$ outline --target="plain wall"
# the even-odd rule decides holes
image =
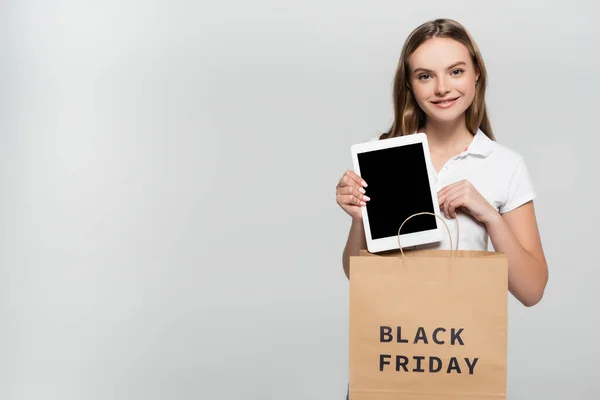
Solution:
[[[489,72],[488,108],[497,140],[524,155],[538,195],[535,205],[551,275],[544,300],[533,308],[525,308],[511,297],[509,312],[509,399],[596,399],[600,390],[597,367],[600,350],[600,273],[598,258],[598,167],[599,125],[600,5],[594,1],[427,1],[304,1],[295,3],[268,1],[2,1],[0,18],[0,399],[29,399],[281,399],[345,399],[348,368],[348,283],[342,271],[341,256],[351,219],[335,204],[335,185],[346,169],[351,169],[350,145],[368,140],[388,128],[392,120],[391,89],[396,65],[405,36],[419,24],[435,17],[451,17],[466,25],[480,47]]]

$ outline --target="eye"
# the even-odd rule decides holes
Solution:
[[[460,75],[465,71],[461,69],[456,69],[451,72],[451,74],[454,76],[458,76]]]
[[[425,74],[420,74],[418,77],[419,80],[425,80],[430,78],[431,76],[431,75],[424,73]]]

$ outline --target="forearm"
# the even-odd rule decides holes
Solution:
[[[349,280],[349,266],[350,256],[358,256],[359,250],[366,249],[366,239],[362,220],[353,219],[352,222],[345,247],[343,253],[343,266],[344,272]]]
[[[506,253],[508,257],[508,290],[523,304],[529,307],[535,305],[541,300],[547,281],[547,270],[543,261],[532,256],[519,242],[502,216],[499,214],[486,223],[490,239],[496,251]]]

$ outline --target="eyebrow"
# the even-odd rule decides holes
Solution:
[[[447,70],[453,69],[454,68],[460,65],[466,65],[466,63],[462,61],[458,61],[460,62],[457,62],[448,67]],[[413,74],[417,72],[434,72],[430,70],[425,68],[419,67],[413,71]]]

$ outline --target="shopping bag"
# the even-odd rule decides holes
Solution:
[[[507,359],[508,259],[505,253],[483,251],[458,251],[458,242],[455,250],[404,250],[401,245],[399,250],[374,255],[364,250],[350,259],[349,347],[349,400],[409,400],[506,399]]]

